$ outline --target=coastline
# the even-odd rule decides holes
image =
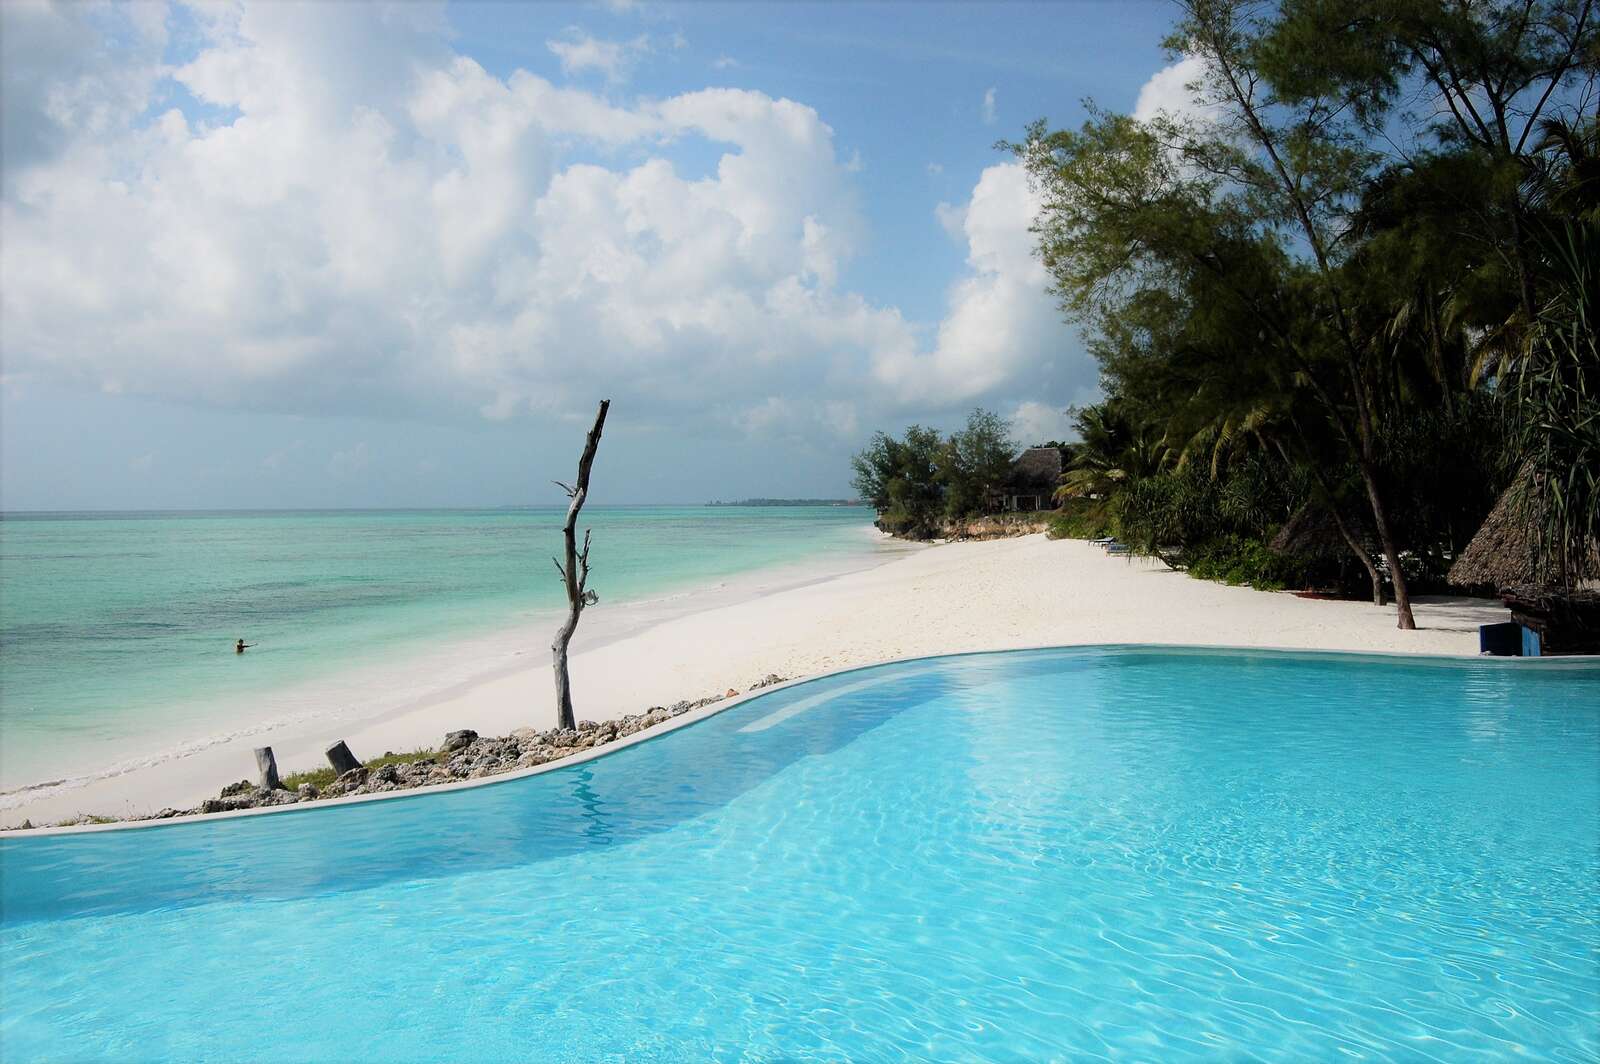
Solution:
[[[550,608],[523,613],[492,633],[446,640],[419,658],[408,654],[382,656],[328,676],[292,681],[269,691],[234,723],[204,734],[181,726],[151,731],[130,744],[130,752],[112,762],[90,756],[55,761],[32,777],[0,791],[0,824],[44,815],[52,819],[85,813],[123,816],[143,808],[140,795],[170,791],[151,780],[157,774],[185,780],[201,799],[212,794],[220,784],[239,777],[239,764],[249,765],[254,745],[272,745],[277,751],[304,747],[304,762],[284,771],[325,766],[321,750],[336,739],[438,703],[523,670],[546,675],[549,640],[565,609]],[[864,524],[860,531],[862,548],[737,572],[702,585],[691,585],[614,603],[588,612],[573,643],[575,655],[593,651],[694,612],[731,605],[874,567],[926,547],[893,539]]]
[[[1417,633],[1396,630],[1392,610],[1361,602],[1330,602],[1209,583],[1166,570],[1157,562],[1111,558],[1087,543],[1036,536],[889,551],[841,574],[808,567],[758,571],[702,591],[668,597],[675,608],[638,612],[625,630],[615,624],[590,627],[571,662],[579,717],[604,722],[666,702],[745,689],[768,673],[797,678],[909,657],[1082,643],[1142,643],[1468,655],[1477,653],[1477,625],[1505,618],[1505,609],[1493,600],[1452,598],[1421,601]],[[230,780],[252,775],[250,746],[271,743],[285,772],[320,766],[322,747],[341,737],[362,757],[438,744],[445,732],[459,727],[499,735],[521,727],[547,728],[555,722],[545,656],[531,649],[488,672],[363,720],[328,718],[232,738],[200,752],[33,798],[5,810],[6,823],[54,821],[82,813],[120,815],[194,803]]]

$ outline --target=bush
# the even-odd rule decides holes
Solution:
[[[1047,536],[1051,539],[1093,539],[1116,534],[1115,523],[1107,505],[1099,500],[1081,499],[1069,499],[1063,501],[1061,508],[1050,515]]]
[[[1193,577],[1235,585],[1248,585],[1259,590],[1281,590],[1287,586],[1303,586],[1306,574],[1304,564],[1294,558],[1276,553],[1259,540],[1235,536],[1224,536],[1209,541],[1196,547],[1183,549],[1181,559],[1188,573]]]

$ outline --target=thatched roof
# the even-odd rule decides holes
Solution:
[[[1474,537],[1458,556],[1447,574],[1448,582],[1459,587],[1490,587],[1497,590],[1507,587],[1540,584],[1536,561],[1536,532],[1523,491],[1523,480],[1519,477],[1501,495]]]
[[[1066,454],[1064,449],[1059,447],[1030,447],[1019,456],[1013,464],[1008,488],[1013,491],[1037,491],[1047,494],[1053,492],[1066,468]]]
[[[1346,556],[1350,550],[1340,532],[1332,510],[1321,502],[1311,501],[1299,508],[1280,529],[1269,544],[1269,549],[1276,553],[1306,559],[1316,559]],[[1361,540],[1366,538],[1362,521],[1346,511],[1345,522]]]

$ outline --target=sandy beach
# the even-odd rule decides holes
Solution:
[[[903,554],[875,568],[695,612],[574,655],[572,669],[578,717],[600,721],[660,704],[748,687],[772,673],[789,679],[914,656],[1052,645],[1146,643],[1471,655],[1477,652],[1477,626],[1508,617],[1496,601],[1460,598],[1424,599],[1417,603],[1418,632],[1397,630],[1393,610],[1362,602],[1321,601],[1195,580],[1153,561],[1108,557],[1094,545],[1032,535],[1015,539],[943,544]],[[305,724],[216,746],[193,755],[53,794],[7,811],[6,823],[49,822],[84,813],[122,815],[198,803],[228,781],[252,775],[251,746],[271,744],[286,771],[321,766],[323,747],[341,737],[361,756],[436,745],[447,730],[470,727],[483,734],[504,734],[518,727],[553,727],[552,688],[546,656],[529,652],[529,666],[471,684],[384,718],[340,726],[338,735]]]

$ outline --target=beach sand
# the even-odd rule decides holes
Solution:
[[[904,554],[876,568],[696,612],[573,656],[571,669],[577,717],[599,721],[675,701],[748,688],[769,674],[793,678],[909,657],[972,651],[1096,643],[1149,643],[1471,655],[1478,651],[1477,625],[1509,619],[1496,600],[1433,597],[1415,603],[1419,631],[1398,631],[1393,608],[1363,602],[1320,601],[1191,579],[1152,560],[1111,558],[1091,544],[1032,535],[1015,539],[944,544]],[[231,780],[254,776],[251,747],[271,744],[284,772],[323,766],[322,749],[340,737],[361,757],[436,745],[447,731],[467,727],[486,735],[555,724],[548,653],[530,649],[528,667],[473,684],[382,719],[340,726],[336,735],[305,726],[260,734],[40,799],[7,811],[6,824],[50,822],[82,813],[117,815],[196,805]]]

